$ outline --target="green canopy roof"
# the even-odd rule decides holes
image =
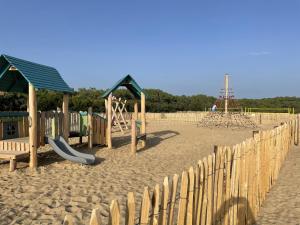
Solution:
[[[69,87],[55,68],[31,62],[21,59],[6,55],[0,55],[0,91],[11,92],[15,92],[28,93],[28,83],[30,83],[37,89],[43,89],[67,93],[72,93],[73,89]]]
[[[130,75],[126,75],[125,77],[121,79],[111,88],[106,91],[102,96],[103,98],[107,98],[109,95],[111,93],[117,89],[122,86],[127,88],[134,96],[136,98],[140,99],[141,97],[142,89],[137,83]]]

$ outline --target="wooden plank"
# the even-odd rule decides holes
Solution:
[[[105,143],[105,128],[106,130],[105,125],[105,120],[101,119],[100,130],[101,141],[99,142],[103,145],[105,145],[106,141]]]
[[[69,115],[69,96],[68,94],[64,94],[63,97],[63,102],[62,106],[63,114],[63,132],[62,130],[63,136],[66,142],[68,142],[70,130]]]
[[[217,223],[220,219],[219,217],[220,215],[218,211],[219,210],[217,206],[218,198],[218,182],[220,170],[220,151],[221,147],[219,146],[214,146],[215,160],[215,166],[213,167],[213,171],[215,175],[215,178],[213,188],[213,206],[214,204],[213,211],[212,222],[213,224],[217,224]]]
[[[187,207],[187,203],[188,187],[188,175],[186,171],[183,171],[181,181],[180,198],[178,210],[178,214],[177,225],[185,225],[186,211]]]
[[[176,198],[178,182],[178,178],[179,178],[177,174],[176,173],[173,177],[172,181],[171,196],[171,201],[169,207],[168,224],[169,225],[173,225],[174,211],[176,202]]]
[[[141,93],[141,121],[142,123],[141,128],[141,132],[142,134],[146,134],[146,104],[145,95],[142,91]],[[146,145],[146,140],[142,140],[142,147],[144,148]]]
[[[197,164],[195,171],[195,179],[194,196],[194,200],[193,211],[194,209],[193,216],[193,225],[196,225],[197,216],[198,204],[199,198],[199,194],[200,182],[199,184],[200,176],[200,170],[198,165]]]
[[[207,190],[207,211],[206,224],[212,224],[213,210],[213,163],[215,157],[214,153],[213,153],[209,155],[207,159],[208,161],[208,173]]]
[[[152,199],[152,215],[150,223],[152,225],[157,225],[158,223],[159,212],[160,204],[160,194],[159,185],[157,184],[154,189]]]
[[[150,196],[148,187],[146,187],[145,186],[144,191],[141,207],[140,220],[140,225],[147,225],[149,221],[149,217],[150,201]]]
[[[117,200],[113,200],[111,203],[110,207],[109,220],[109,225],[119,225],[120,223],[120,212],[119,205]]]
[[[135,200],[133,192],[129,192],[127,196],[126,212],[126,216],[125,225],[135,225]]]
[[[97,209],[93,209],[91,216],[90,223],[88,224],[93,225],[101,225],[101,217],[100,210],[98,207]]]
[[[239,191],[238,214],[238,224],[244,225],[245,223],[245,212],[247,205],[245,205],[245,203],[247,204],[246,194],[246,190],[245,173],[245,151],[246,145],[245,141],[241,143],[243,144],[239,144],[239,162],[240,160],[239,167]]]
[[[39,148],[40,144],[41,135],[40,131],[41,133],[41,116],[40,112],[37,112],[37,139],[36,137],[37,141],[37,148]]]
[[[0,140],[3,140],[3,123],[4,122],[0,121]]]
[[[189,176],[189,186],[188,191],[189,189],[188,196],[187,210],[186,225],[193,225],[194,207],[194,197],[195,179],[195,175],[193,167],[190,167],[188,174]]]
[[[10,141],[7,142],[8,144],[7,150],[11,151],[12,149],[12,142]]]
[[[134,155],[136,154],[137,148],[137,141],[136,134],[137,136],[136,126],[136,122],[134,118],[133,118],[131,122],[131,154]]]
[[[101,118],[98,116],[96,116],[97,120],[97,126],[95,127],[97,134],[97,144],[101,144]]]
[[[166,225],[167,223],[167,213],[169,198],[169,182],[168,177],[166,177],[164,178],[162,194],[161,210],[160,221],[160,225]]]
[[[41,116],[40,131],[40,142],[41,146],[44,146],[45,144],[45,135],[46,137],[45,130],[46,130],[45,127],[45,112],[41,112],[40,116]]]
[[[224,184],[224,154],[223,147],[217,146],[219,147],[215,147],[216,162],[215,165],[215,172],[214,191],[214,218],[213,223],[216,224],[220,224],[223,219],[224,215],[223,195],[223,190],[225,190],[223,186]]]
[[[197,206],[195,215],[196,217],[195,221],[195,225],[200,225],[201,223],[201,214],[203,201],[203,197],[204,183],[203,184],[204,179],[204,175],[203,162],[200,160],[198,163],[197,168],[199,172],[198,171],[199,177],[199,184],[198,189],[199,187],[198,194],[194,196],[197,198]]]
[[[203,199],[201,215],[201,225],[206,225],[207,211],[208,192],[208,173],[209,175],[208,166],[208,161],[206,157],[203,160],[203,166],[204,176]]]
[[[231,148],[230,148],[226,146],[225,149],[226,154],[225,157],[225,168],[226,170],[225,185],[226,186],[224,200],[225,204],[224,213],[224,224],[226,225],[230,224],[229,221],[229,213],[231,205],[231,173],[232,153]]]
[[[106,137],[106,143],[109,149],[113,148],[112,147],[112,138],[111,134],[112,130],[111,131],[112,123],[112,94],[110,94],[107,101],[106,113],[107,117],[105,118],[107,118],[107,122]]]
[[[16,169],[16,164],[17,166],[16,159],[10,159],[10,164],[9,171],[12,172]]]
[[[88,146],[91,150],[93,147],[93,116],[92,107],[89,107],[88,110]]]

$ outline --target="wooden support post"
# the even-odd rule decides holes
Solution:
[[[224,81],[225,85],[223,86],[225,86],[224,90],[225,94],[224,99],[225,97],[225,112],[227,115],[228,111],[228,101],[229,97],[228,80],[229,75],[227,74],[225,74]]]
[[[66,142],[68,142],[69,134],[69,108],[68,110],[69,102],[69,96],[68,94],[64,94],[63,99],[63,104],[62,106],[64,119],[63,120],[63,136]]]
[[[300,114],[297,114],[296,119],[296,143],[294,143],[298,146],[299,145],[300,137],[300,123],[299,125],[300,121]]]
[[[90,149],[93,147],[93,116],[92,107],[89,107],[88,110],[88,145]]]
[[[134,102],[134,116],[132,116],[136,119],[134,120],[138,120],[138,102],[136,99]]]
[[[28,96],[29,100],[29,136],[30,156],[30,168],[36,168],[37,166],[37,108],[36,93],[35,89],[33,85],[29,83],[29,92]]]
[[[26,100],[27,102],[27,111],[29,114],[29,95],[28,95]]]
[[[46,137],[45,130],[45,112],[41,112],[40,127],[40,145],[43,146],[45,145],[45,135]]]
[[[131,154],[134,155],[136,154],[137,149],[137,145],[136,130],[136,122],[135,118],[132,118],[131,125]]]
[[[9,172],[13,172],[16,168],[16,159],[10,159],[10,163]]]
[[[108,98],[107,103],[107,109],[106,107],[107,115],[107,129],[106,131],[107,145],[110,150],[112,147],[112,133],[111,135],[112,129],[112,93],[111,93]]]
[[[142,122],[141,127],[141,132],[142,134],[146,134],[146,120],[145,109],[146,111],[145,106],[145,95],[142,91],[141,94],[141,124]],[[146,145],[146,140],[142,140],[142,147],[144,148]]]

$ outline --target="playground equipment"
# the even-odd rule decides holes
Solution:
[[[242,108],[239,108],[237,102],[235,101],[232,88],[229,88],[229,75],[225,73],[224,80],[224,89],[221,89],[221,94],[216,102],[217,106],[217,112],[209,112],[201,119],[197,125],[198,127],[221,128],[221,127],[226,128],[255,128],[257,127],[255,123],[249,116],[242,112]]]
[[[114,91],[120,87],[126,87],[134,97],[135,98],[134,107],[134,112],[132,116],[137,122],[138,120],[138,100],[140,100],[141,104],[141,109],[140,118],[141,120],[139,121],[141,129],[141,133],[144,137],[142,141],[142,146],[145,147],[146,145],[146,129],[145,106],[145,95],[142,90],[142,89],[133,78],[129,75],[127,75],[116,83],[113,87],[105,92],[102,96],[105,100],[106,112],[107,124],[106,135],[107,141],[106,141],[108,148],[112,148],[112,129],[113,119],[119,118],[116,112],[117,109],[113,107],[112,102],[113,104],[113,94],[112,96],[113,91]],[[120,109],[125,108],[126,101],[125,103],[124,100]],[[120,110],[119,113],[119,117],[122,117],[122,110]]]
[[[140,141],[142,141],[142,144],[146,139],[146,133],[141,133],[141,122],[136,120],[134,119],[136,118],[132,118],[131,127],[131,152],[132,154],[136,154],[138,143]],[[145,147],[144,145],[143,147]]]
[[[80,136],[89,135],[89,146],[91,147],[94,143],[99,144],[105,144],[105,134],[106,124],[105,119],[96,114],[93,114],[90,109],[86,119],[83,114],[69,113],[68,107],[69,101],[69,96],[73,91],[62,78],[56,69],[6,55],[0,55],[0,92],[16,92],[28,94],[27,112],[4,112],[0,113],[0,159],[6,159],[10,160],[10,171],[14,170],[16,166],[16,160],[20,158],[24,158],[29,156],[29,165],[32,169],[37,167],[37,150],[41,145],[45,145],[45,142],[53,140],[57,147],[62,147],[59,151],[69,155],[65,158],[71,158],[68,156],[74,156],[79,157],[71,148],[67,143],[69,136]],[[36,90],[44,90],[63,92],[63,99],[62,112],[38,112],[37,107]],[[87,159],[80,162],[91,163],[93,156],[84,157],[80,157]],[[87,118],[88,123],[84,123]],[[76,162],[81,160],[72,160]],[[83,132],[85,128],[87,132]]]
[[[59,136],[57,139],[53,139],[49,137],[47,137],[47,141],[53,148],[56,153],[62,157],[68,160],[79,163],[86,164],[94,164],[95,160],[95,156],[94,155],[82,153],[75,150],[69,146],[63,137]]]
[[[124,133],[124,129],[128,130],[128,113],[126,107],[127,100],[122,100],[122,98],[117,98],[114,96],[112,96],[112,121],[114,126],[119,128],[123,135]]]

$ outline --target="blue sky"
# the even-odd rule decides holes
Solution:
[[[49,1],[33,0],[0,0],[1,12],[0,52],[25,59],[56,67],[71,87],[85,87],[108,88],[126,74],[132,74],[143,88],[159,88],[174,94],[187,95],[202,93],[217,96],[223,83],[223,75],[227,73],[231,74],[231,81],[237,97],[255,98],[281,96],[300,96],[300,0],[276,1],[195,1],[163,0],[89,1],[53,0]]]

